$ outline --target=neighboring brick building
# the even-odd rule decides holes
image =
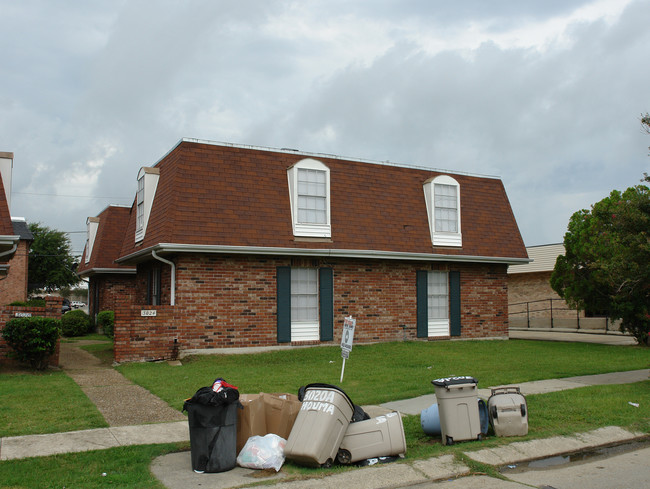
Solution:
[[[87,222],[87,240],[84,252],[76,273],[83,279],[88,280],[88,310],[91,317],[95,320],[98,313],[105,310],[114,310],[120,302],[131,301],[135,288],[135,278],[136,268],[115,263],[114,261],[119,255],[122,245],[125,223],[129,221],[130,207],[110,205],[103,210],[97,217],[88,217]]]
[[[5,305],[17,301],[25,301],[27,297],[27,280],[29,247],[33,237],[26,224],[25,220],[17,218],[12,220],[10,214],[11,192],[11,185],[14,153],[0,152],[0,305]]]
[[[136,267],[134,294],[118,294],[115,330],[115,355],[117,362],[170,358],[181,352],[208,351],[215,348],[339,343],[344,316],[356,318],[355,343],[450,338],[508,338],[507,267],[529,260],[503,186],[499,179],[285,150],[250,147],[184,139],[152,167],[139,170],[136,199],[122,227],[125,231],[120,252],[109,257],[121,266]],[[89,245],[91,260],[100,237]]]

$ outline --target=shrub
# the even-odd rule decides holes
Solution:
[[[46,304],[45,299],[31,299],[27,301],[15,301],[9,304],[9,306],[33,307],[45,307]]]
[[[47,368],[49,358],[55,351],[57,341],[61,334],[60,321],[51,318],[35,317],[29,318],[15,318],[8,321],[2,331],[2,335],[7,344],[14,350],[15,355],[19,361],[29,364],[33,368],[40,370]]]
[[[61,326],[63,335],[68,337],[75,336],[81,336],[86,334],[90,331],[91,322],[89,317],[83,310],[73,310],[63,315],[61,319]]]
[[[101,311],[97,316],[97,326],[102,330],[104,334],[110,338],[113,338],[114,334],[114,312],[109,310],[105,311]]]

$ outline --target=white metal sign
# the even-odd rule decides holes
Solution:
[[[344,319],[343,329],[341,343],[341,349],[351,351],[353,342],[354,332],[356,320],[349,316]]]
[[[141,317],[156,317],[157,315],[157,311],[155,310],[141,310]]]
[[[348,359],[352,348],[354,334],[354,330],[356,325],[356,320],[349,316],[344,319],[341,343],[342,355],[343,361],[340,382],[342,382],[344,373],[346,359]]]

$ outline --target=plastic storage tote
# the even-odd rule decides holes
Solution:
[[[434,387],[439,410],[442,441],[446,446],[459,441],[472,440],[480,440],[482,437],[477,390],[477,380],[471,377],[464,376],[437,379],[432,381]]]
[[[521,393],[519,387],[504,387],[492,389],[490,398],[488,400],[488,409],[490,420],[496,436],[525,436],[528,432],[528,413],[526,399]]]
[[[218,406],[206,405],[195,403],[186,403],[190,435],[190,444],[192,469],[198,472],[221,472],[233,469],[236,465],[237,450],[236,446],[237,432],[236,428],[238,403],[225,404]]]
[[[402,420],[399,412],[394,412],[381,416],[350,424],[341,443],[337,456],[338,463],[347,464],[370,458],[399,455],[406,453],[406,443]]]
[[[330,466],[336,457],[340,444],[347,430],[354,411],[352,402],[343,391],[333,386],[327,387],[312,387],[308,386],[305,391],[301,408],[295,421],[285,447],[285,457],[300,464],[310,466]]]

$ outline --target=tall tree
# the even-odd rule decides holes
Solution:
[[[638,185],[622,192],[614,190],[608,197],[593,205],[590,210],[582,210],[573,214],[564,238],[565,254],[558,257],[551,279],[552,288],[571,305],[579,309],[607,315],[613,320],[621,319],[621,330],[630,332],[640,344],[649,346],[650,320],[650,189],[644,185]]]
[[[75,273],[76,263],[72,252],[70,240],[65,233],[51,229],[38,223],[30,223],[29,228],[34,237],[29,253],[28,276],[28,287],[30,291],[41,289],[51,292],[56,289],[78,283],[79,279]]]

